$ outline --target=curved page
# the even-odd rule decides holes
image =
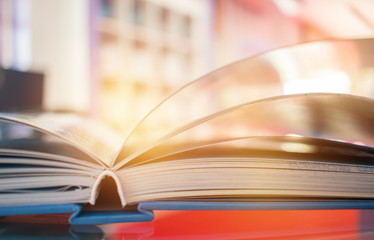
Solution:
[[[88,119],[81,118],[73,115],[63,114],[20,114],[0,113],[0,121],[16,124],[22,124],[17,127],[12,128],[3,123],[2,126],[9,132],[7,141],[2,141],[1,148],[10,149],[27,150],[44,152],[56,154],[60,154],[64,156],[76,157],[79,159],[96,162],[103,166],[109,166],[114,159],[122,143],[122,139],[116,134],[110,131],[106,128]],[[30,134],[27,136],[22,136],[27,134],[32,128],[44,134],[40,135]],[[82,154],[87,154],[89,158],[82,156]],[[6,136],[2,136],[3,140]]]
[[[197,163],[202,159],[220,158],[233,159],[246,158],[261,159],[261,161],[267,161],[268,159],[299,160],[306,160],[314,162],[324,162],[326,165],[334,162],[367,165],[372,165],[374,162],[374,148],[365,146],[337,141],[315,138],[296,136],[262,136],[258,137],[250,137],[230,139],[211,143],[201,143],[201,145],[191,146],[185,143],[186,149],[180,148],[179,151],[170,151],[170,148],[166,148],[156,147],[154,150],[159,154],[148,153],[131,161],[131,166],[156,163],[167,161],[176,161],[186,159],[196,159]],[[159,155],[159,157],[151,158],[149,157]],[[311,168],[316,165],[310,163]],[[179,148],[171,148],[175,150]],[[296,165],[299,161],[295,161]]]
[[[305,92],[320,92],[333,91],[341,93],[350,93],[363,96],[373,96],[374,84],[370,79],[373,75],[372,63],[374,59],[373,51],[374,39],[359,39],[357,40],[331,40],[298,45],[276,50],[240,61],[220,69],[184,86],[162,102],[144,118],[128,137],[116,161],[117,165],[123,159],[125,163],[130,160],[134,153],[155,144],[170,133],[194,121],[237,105],[272,96]],[[318,86],[333,86],[335,90],[320,88],[316,90],[314,83],[322,83]],[[197,133],[204,138],[204,133]]]
[[[374,101],[368,98],[344,94],[313,93],[315,94],[301,94],[275,97],[240,105],[195,121],[165,136],[148,148],[131,156],[130,164],[155,156],[161,156],[162,154],[176,152],[193,147],[197,147],[201,145],[238,138],[261,136],[285,136],[293,135],[342,141],[352,143],[363,144],[374,147],[374,132],[371,126],[374,120]],[[147,155],[147,151],[152,149],[152,154]],[[123,166],[119,163],[118,167]]]

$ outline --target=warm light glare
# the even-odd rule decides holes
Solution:
[[[315,147],[313,147],[313,146],[301,143],[284,143],[282,144],[281,145],[281,149],[287,152],[305,153],[312,153],[316,151]]]
[[[317,78],[300,79],[287,81],[283,86],[285,95],[286,94],[308,93],[317,92],[340,93],[349,93],[351,88],[351,83],[349,77],[346,73],[342,72],[336,72],[325,76]]]
[[[291,137],[304,137],[302,135],[296,134],[290,133],[292,134],[286,134],[286,136]]]
[[[281,11],[283,13],[288,16],[297,16],[300,12],[300,4],[298,1],[292,0],[272,0]]]

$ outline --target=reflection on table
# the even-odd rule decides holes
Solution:
[[[155,220],[150,222],[113,224],[94,226],[69,225],[66,221],[68,215],[54,215],[48,216],[36,215],[32,217],[27,216],[21,217],[4,218],[0,220],[0,239],[111,239],[115,240],[124,239],[211,239],[219,240],[226,239],[296,240],[363,240],[374,239],[374,210],[244,210],[226,210],[224,211],[155,211]]]
[[[369,210],[365,211],[351,210],[302,210],[265,210],[251,211],[155,211],[155,220],[151,222],[141,223],[131,223],[103,226],[104,229],[110,239],[221,239],[289,239],[308,240],[317,239],[321,240],[346,239],[374,239],[374,211]]]

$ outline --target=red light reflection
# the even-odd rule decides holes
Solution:
[[[221,239],[260,239],[264,240],[271,239],[320,239],[362,239],[360,234],[360,212],[355,210],[267,210],[249,211],[155,211],[155,220],[151,222],[141,223],[131,223],[114,225],[110,226],[111,239]]]

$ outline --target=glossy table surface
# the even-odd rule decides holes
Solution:
[[[155,220],[151,222],[114,224],[95,226],[71,226],[65,223],[65,216],[44,216],[4,218],[0,221],[0,239],[130,239],[259,239],[263,240],[274,239],[291,239],[310,240],[314,239],[323,240],[374,239],[374,210],[368,210],[255,210],[241,211],[155,211]]]

